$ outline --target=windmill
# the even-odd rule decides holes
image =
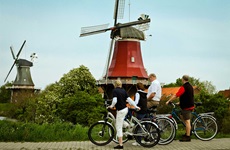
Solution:
[[[119,79],[118,78],[122,80],[123,86],[131,95],[135,93],[136,89],[133,85],[137,82],[143,82],[148,85],[148,76],[143,64],[142,56],[141,51],[140,44],[140,40],[145,40],[144,30],[147,30],[150,20],[147,15],[142,15],[137,19],[139,20],[126,23],[117,23],[117,20],[123,18],[125,2],[125,0],[116,0],[115,3],[114,18],[114,23],[113,27],[108,27],[108,24],[86,27],[81,28],[81,32],[80,37],[101,33],[109,31],[111,32],[110,36],[111,40],[110,45],[108,56],[103,77],[103,79],[98,80],[98,85],[102,87],[106,93],[106,97],[109,98],[111,97],[111,92],[113,88],[112,84],[114,80]]]
[[[29,61],[25,59],[20,59],[19,56],[26,42],[26,40],[25,40],[22,45],[16,56],[14,54],[12,46],[10,48],[14,61],[13,65],[11,66],[10,70],[7,75],[4,81],[5,83],[7,79],[15,65],[17,66],[17,74],[15,79],[12,85],[12,87],[9,87],[7,88],[11,90],[11,102],[17,102],[24,99],[24,98],[33,96],[34,92],[40,90],[34,88],[34,84],[31,76],[30,69],[33,65],[33,62]],[[31,56],[31,58],[36,58],[36,54],[34,52]]]

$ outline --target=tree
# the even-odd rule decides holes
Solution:
[[[202,92],[198,95],[196,95],[196,100],[202,102],[202,106],[197,107],[197,109],[196,109],[198,113],[210,112],[214,112],[214,116],[216,117],[219,128],[220,129],[222,129],[223,124],[227,117],[228,119],[229,117],[230,112],[229,107],[229,101],[220,94],[208,94],[208,93],[204,91],[200,91]]]
[[[58,83],[58,84],[60,88],[60,96],[63,97],[71,95],[73,95],[78,91],[85,91],[90,94],[94,94],[97,93],[96,81],[95,79],[90,72],[88,68],[82,65],[78,68],[72,69],[71,71],[63,76]]]
[[[58,83],[60,96],[59,99],[60,99],[60,103],[58,107],[59,116],[65,121],[69,121],[75,124],[78,123],[85,125],[91,124],[95,119],[98,120],[101,115],[99,115],[97,110],[101,110],[103,105],[103,100],[101,96],[98,92],[98,89],[96,85],[96,81],[95,79],[90,72],[88,68],[82,65],[78,68],[76,68],[72,70],[68,73],[63,76]]]
[[[0,103],[5,103],[10,102],[11,95],[11,91],[5,88],[7,87],[11,87],[12,85],[12,83],[8,82],[6,84],[0,87]]]
[[[210,94],[214,94],[216,92],[215,87],[210,81],[200,81],[200,79],[197,79],[193,77],[191,77],[190,76],[189,81],[192,86],[195,86],[202,91],[204,91]],[[170,83],[163,86],[164,87],[178,87],[183,85],[182,80],[181,82],[181,78],[177,78],[175,83]]]
[[[102,110],[103,105],[103,101],[102,97],[99,93],[96,85],[96,81],[92,75],[87,67],[82,65],[78,68],[72,69],[68,73],[63,75],[63,76],[59,81],[49,85],[40,93],[34,97],[17,104],[12,111],[11,115],[18,119],[22,121],[27,121],[34,122],[39,124],[56,122],[63,121],[68,121],[74,123],[74,124],[79,123],[83,125],[87,125],[93,123],[91,122],[97,120],[101,117],[98,110]]]
[[[92,96],[87,93],[84,91],[79,91],[75,93],[75,95],[63,98],[58,108],[59,116],[60,116],[62,120],[66,121],[71,122],[74,124],[80,124],[86,126],[93,123],[98,120],[99,120],[99,117],[101,117],[100,110],[104,109],[103,108],[103,101],[104,101],[100,94],[99,94]]]

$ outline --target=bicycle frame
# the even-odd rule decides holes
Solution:
[[[193,126],[195,122],[195,120],[199,119],[198,120],[204,125],[203,120],[200,118],[203,116],[208,116],[214,119],[215,120],[217,119],[211,115],[214,115],[214,112],[210,112],[197,114],[195,110],[195,108],[193,112],[192,113],[193,118],[192,116],[191,120],[191,125]],[[172,117],[170,118],[175,122],[176,126],[176,129],[178,129],[177,121],[175,120],[177,120],[183,124],[183,126],[186,126],[182,119],[178,116],[178,114],[181,110],[176,108],[174,103],[170,103],[174,106],[173,107],[171,114]],[[204,129],[200,129],[198,128],[195,130],[202,130]],[[192,129],[193,131],[193,128]]]
[[[127,119],[127,121],[130,125],[131,126],[132,126],[132,132],[128,131],[127,131],[123,134],[134,136],[142,136],[148,134],[148,132],[145,127],[142,127],[144,126],[140,123],[146,123],[147,122],[155,124],[157,127],[158,128],[159,128],[157,124],[153,122],[149,121],[141,121],[136,118],[137,117],[132,116],[130,120]],[[142,130],[143,131],[144,131],[144,133],[142,132],[141,134],[135,134],[133,133],[133,129],[134,129],[138,126],[140,126]],[[137,123],[133,126],[131,124],[131,123]]]
[[[129,124],[129,127],[127,128],[133,128],[131,129],[133,130],[124,132],[124,135],[137,136],[144,136],[148,134],[149,134],[146,128],[142,126],[144,125],[140,124],[143,123],[149,122],[154,124],[158,127],[156,128],[159,128],[157,124],[153,122],[149,121],[141,121],[136,118],[137,117],[132,116],[129,121],[128,119],[126,120]],[[115,131],[115,126],[116,120],[114,116],[111,112],[108,111],[105,115],[104,113],[104,120],[99,121],[97,122],[109,123],[114,129]],[[140,127],[142,131],[141,133],[135,134],[133,133],[135,128],[138,126],[140,126]],[[132,126],[131,123],[132,123],[136,124]]]

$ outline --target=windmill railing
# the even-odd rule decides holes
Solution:
[[[139,82],[143,83],[145,85],[150,85],[150,82],[146,79],[135,79],[131,78],[130,80],[130,78],[128,79],[116,78],[118,79],[115,78],[113,79],[106,79],[108,80],[104,79],[101,79],[96,81],[97,86],[98,85],[101,85],[106,84],[104,85],[109,84],[113,84],[115,80],[120,79],[123,85],[124,84],[129,84],[134,85],[138,83]]]
[[[22,85],[18,86],[16,85],[12,85],[14,86],[6,87],[6,89],[35,89],[34,86]]]

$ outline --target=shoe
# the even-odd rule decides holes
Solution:
[[[133,146],[140,146],[140,144],[136,142],[132,143]]]
[[[115,149],[123,149],[123,146],[118,145],[113,148]]]
[[[181,140],[178,141],[182,142],[190,142],[191,140],[190,136],[183,135]]]

